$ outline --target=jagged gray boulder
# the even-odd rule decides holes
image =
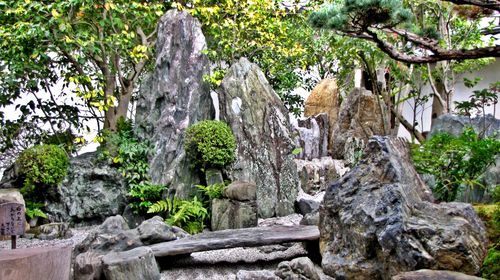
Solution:
[[[487,240],[484,225],[474,211],[471,205],[462,203],[448,203],[434,204],[430,190],[421,180],[414,168],[409,155],[409,144],[402,139],[375,136],[370,139],[359,164],[327,189],[320,212],[320,249],[323,257],[322,266],[325,273],[333,277],[344,279],[388,279],[401,272],[424,268],[458,271],[473,275],[479,273],[486,251]]]
[[[335,159],[344,159],[351,165],[356,163],[369,138],[374,135],[386,135],[389,126],[383,116],[388,113],[382,100],[377,100],[377,96],[366,90],[361,88],[355,88],[345,99],[341,106],[339,115],[333,129],[332,146],[332,157]]]
[[[87,223],[91,224],[100,223],[107,217],[122,213],[126,205],[126,185],[120,173],[116,168],[111,167],[105,163],[97,161],[97,152],[86,153],[70,159],[70,163],[67,175],[54,195],[48,196],[52,201],[47,201],[45,209],[50,222]]]
[[[146,141],[151,141],[154,147],[154,152],[150,161],[150,176],[154,184],[170,185],[170,190],[174,192],[176,196],[185,198],[190,196],[196,189],[192,186],[199,183],[199,179],[190,169],[184,153],[184,133],[188,126],[200,121],[213,118],[215,112],[212,103],[209,84],[203,81],[203,76],[209,73],[209,60],[203,52],[206,48],[206,42],[201,30],[201,23],[186,12],[174,10],[168,11],[160,20],[158,26],[158,38],[156,44],[156,54],[155,67],[152,73],[142,85],[137,103],[136,120],[136,129],[140,138]]]
[[[290,133],[291,127],[288,112],[278,96],[273,90],[267,81],[263,73],[256,64],[250,63],[246,58],[242,58],[231,66],[222,82],[219,95],[220,107],[220,116],[231,128],[236,138],[237,145],[236,160],[230,172],[231,179],[257,183],[257,190],[258,212],[260,217],[284,216],[294,212],[294,203],[298,190],[297,172],[292,153],[295,146]]]

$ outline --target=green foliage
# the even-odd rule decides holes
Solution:
[[[420,146],[413,149],[412,154],[414,163],[418,172],[422,174],[430,174],[435,176],[436,184],[433,188],[433,193],[438,200],[445,201],[453,201],[462,187],[469,187],[482,186],[479,177],[490,166],[494,164],[496,155],[500,152],[500,142],[494,138],[480,138],[472,128],[466,128],[458,138],[445,133],[436,134]]]
[[[16,102],[22,114],[21,119],[27,122],[39,122],[61,130],[69,128],[84,129],[84,121],[92,119],[99,123],[103,117],[114,128],[111,117],[125,115],[130,96],[136,88],[142,73],[150,65],[155,39],[157,21],[170,5],[170,1],[152,1],[118,0],[110,1],[76,0],[43,1],[29,0],[23,1],[13,0],[0,1],[0,68],[0,107]],[[118,113],[116,104],[125,109]],[[58,84],[57,88],[57,92],[51,90]],[[71,98],[74,102],[65,102]]]
[[[121,118],[117,123],[117,132],[105,130],[102,137],[103,141],[99,148],[100,158],[108,160],[110,164],[115,165],[122,174],[127,183],[128,190],[128,194],[130,198],[130,208],[137,214],[146,214],[150,206],[161,199],[162,194],[166,187],[162,185],[155,185],[150,182],[148,156],[150,149],[149,144],[145,141],[141,141],[134,135],[132,123]]]
[[[153,205],[153,203],[161,199],[163,191],[167,188],[163,185],[154,185],[147,182],[142,182],[138,184],[131,185],[128,194],[132,200],[129,204],[132,210],[136,213],[147,213],[149,207]]]
[[[202,202],[196,196],[191,200],[182,200],[177,198],[158,201],[149,207],[148,213],[165,213],[169,215],[166,221],[169,225],[177,226],[182,228],[191,234],[199,233],[203,230],[205,226],[204,224],[209,216],[207,209],[204,207]]]
[[[41,210],[44,206],[44,204],[35,202],[26,201],[26,205],[25,214],[28,219],[32,219],[36,217],[45,218],[47,218],[47,215]]]
[[[486,227],[487,233],[488,238],[490,242],[488,253],[483,263],[483,266],[481,270],[481,276],[486,279],[500,279],[500,203],[497,203],[493,205],[478,205],[474,206],[475,209],[480,217],[483,221]]]
[[[211,167],[218,168],[222,168],[233,162],[235,158],[236,140],[230,128],[224,122],[212,120],[208,120],[191,125],[186,131],[185,145],[184,147],[187,155],[192,161],[195,168],[205,169]]]
[[[500,249],[492,248],[488,250],[488,253],[483,263],[483,266],[481,270],[481,277],[485,278],[486,279],[499,279],[500,277]],[[497,246],[500,247],[500,245]]]
[[[21,192],[30,199],[41,198],[46,191],[57,186],[62,181],[66,175],[69,164],[69,160],[68,156],[64,150],[58,146],[54,145],[37,145],[22,152],[16,162],[19,166],[20,170],[19,171],[24,180],[23,186]]]
[[[347,32],[358,32],[363,31],[370,26],[377,24],[392,26],[405,22],[412,18],[411,11],[402,7],[402,1],[394,0],[352,0],[350,1],[345,1],[341,4],[333,4],[317,12],[312,13],[309,19],[311,24],[316,27],[341,30]]]
[[[492,196],[493,202],[500,202],[500,185],[497,185],[492,193]]]
[[[218,184],[209,185],[209,186],[198,185],[196,186],[203,194],[209,198],[209,201],[212,201],[214,199],[223,197],[224,192],[227,187],[226,185],[222,183],[218,183]]]

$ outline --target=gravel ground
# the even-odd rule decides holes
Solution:
[[[247,270],[251,271],[266,270],[274,271],[279,262],[297,257],[306,255],[307,252],[300,243],[290,243],[290,244],[266,246],[251,248],[238,248],[217,250],[194,253],[189,257],[159,260],[162,268],[161,279],[164,280],[170,279],[183,280],[202,280],[235,279],[236,273],[240,270]],[[72,228],[72,237],[67,239],[46,240],[42,240],[34,238],[18,238],[17,243],[17,248],[27,248],[53,246],[70,246],[74,247],[86,238],[88,233],[98,227],[96,226],[87,227]],[[302,215],[296,214],[284,217],[265,219],[259,219],[258,226],[287,225],[295,225],[300,222]],[[10,239],[0,241],[0,251],[10,249],[11,243]]]
[[[18,238],[16,243],[18,248],[30,248],[41,247],[56,246],[60,247],[71,246],[73,247],[80,243],[86,237],[88,233],[95,229],[97,226],[88,227],[72,228],[71,227],[72,237],[67,239],[42,240],[35,238]],[[11,243],[10,238],[7,240],[0,241],[0,250],[9,249],[11,248]]]

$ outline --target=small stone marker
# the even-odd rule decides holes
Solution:
[[[16,249],[16,235],[23,235],[25,232],[25,210],[23,205],[19,203],[13,203],[9,202],[9,203],[0,204],[0,235],[10,235],[12,239],[12,249]]]

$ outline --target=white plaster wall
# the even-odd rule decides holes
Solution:
[[[479,70],[472,73],[466,73],[456,76],[455,93],[453,101],[461,101],[468,100],[473,90],[476,90],[486,88],[493,82],[500,81],[500,59],[497,58],[495,62]],[[423,124],[423,130],[421,125],[418,130],[425,131],[430,131],[431,115],[432,103],[428,102],[425,106],[425,109],[422,116],[424,122],[420,121],[420,115],[417,121]],[[413,114],[411,105],[414,100],[408,100],[403,107],[403,114],[411,123]],[[465,87],[463,83],[463,78],[465,77],[471,79],[477,77],[481,77],[482,79],[474,88],[470,89]],[[409,133],[402,125],[399,130],[398,136],[409,138],[411,137]],[[500,104],[498,104],[495,117],[500,119]],[[423,93],[428,93],[432,92],[429,86],[423,87]],[[487,113],[493,114],[493,107],[487,108]]]

